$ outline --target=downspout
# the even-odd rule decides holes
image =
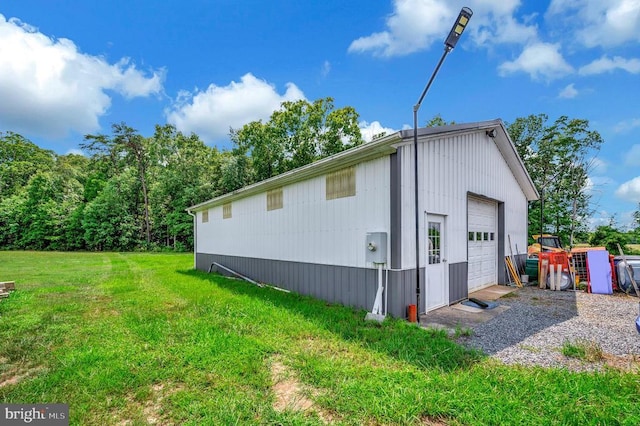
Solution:
[[[194,238],[193,242],[194,258],[194,269],[197,269],[196,252],[197,254],[197,216],[190,210],[188,209],[186,210],[189,215],[193,217],[193,234]]]

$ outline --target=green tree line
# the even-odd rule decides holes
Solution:
[[[587,242],[589,235],[589,220],[592,215],[591,194],[589,186],[589,174],[603,142],[601,135],[595,130],[590,129],[588,120],[570,118],[562,115],[551,123],[545,113],[516,119],[507,126],[509,134],[533,181],[540,195],[540,199],[529,204],[528,218],[529,222],[529,236],[542,233],[548,233],[559,236],[565,245],[572,246],[577,242]]]
[[[134,250],[187,250],[193,248],[192,219],[185,211],[187,207],[241,187],[309,163],[362,143],[357,114],[352,107],[336,109],[330,97],[312,102],[305,101],[287,102],[265,122],[256,121],[237,129],[231,129],[232,151],[222,151],[208,146],[195,134],[185,135],[170,125],[156,126],[153,136],[146,137],[125,123],[113,124],[111,134],[86,135],[80,147],[86,155],[70,154],[62,155],[43,149],[17,133],[0,132],[0,249],[129,251]]]
[[[80,147],[86,155],[69,154],[61,155],[42,149],[22,136],[13,132],[0,133],[0,249],[69,250],[187,250],[193,248],[192,219],[185,211],[187,207],[362,144],[357,112],[351,107],[336,108],[331,97],[310,102],[305,100],[286,102],[265,121],[254,121],[238,129],[230,129],[231,150],[224,151],[208,146],[195,134],[185,135],[170,125],[157,125],[153,134],[147,138],[125,123],[113,124],[110,134],[86,135]],[[603,141],[598,132],[590,129],[588,121],[563,116],[551,123],[544,113],[516,119],[506,127],[542,198],[529,204],[529,236],[541,232],[558,235],[567,243],[588,240],[588,220],[592,213],[588,188],[588,176],[592,162]],[[437,114],[426,126],[450,125]]]

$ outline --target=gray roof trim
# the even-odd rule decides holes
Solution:
[[[195,205],[185,209],[189,212],[198,211],[282,186],[298,182],[325,174],[362,162],[378,158],[396,152],[398,146],[411,143],[413,136],[413,130],[403,130],[345,151],[237,190]],[[497,129],[497,135],[494,140],[498,148],[529,201],[537,200],[539,196],[534,184],[516,150],[501,119],[494,120],[418,129],[419,142],[423,142],[456,133],[463,133],[484,130]]]
[[[494,141],[498,149],[507,163],[516,180],[519,184],[528,201],[539,200],[539,194],[525,166],[508,134],[506,127],[501,119],[495,119],[486,121],[418,129],[418,136],[419,142],[424,142],[452,134],[472,132],[483,130],[487,131],[496,128],[497,134]],[[401,131],[403,141],[396,146],[412,143],[413,137],[413,129]]]
[[[442,126],[418,128],[418,137],[441,136],[450,133],[459,133],[467,131],[471,131],[491,128],[502,124],[502,119],[495,119],[493,120],[470,123],[466,123]],[[413,129],[401,130],[402,139],[413,138]]]
[[[502,120],[498,120],[500,125],[498,133],[495,139],[494,139],[498,148],[502,154],[519,184],[526,196],[528,201],[534,201],[539,199],[539,193],[521,158],[517,152],[516,148],[508,133],[506,128]]]
[[[366,143],[315,162],[250,185],[190,207],[185,210],[190,211],[198,211],[235,200],[283,186],[298,182],[329,173],[359,163],[388,155],[397,151],[393,144],[400,141],[400,133],[396,132],[371,142]]]

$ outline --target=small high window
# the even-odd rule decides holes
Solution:
[[[228,219],[232,217],[232,204],[230,203],[228,203],[223,205],[223,219]]]
[[[348,197],[356,195],[356,188],[355,165],[347,168],[331,173],[326,176],[326,199],[329,200],[340,198]]]
[[[283,188],[279,188],[277,189],[271,190],[267,192],[267,210],[270,211],[283,208]]]
[[[201,219],[202,223],[207,223],[209,220],[209,210],[205,210],[203,211],[202,212]]]

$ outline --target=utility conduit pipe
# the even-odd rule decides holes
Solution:
[[[212,269],[214,265],[219,268],[221,268],[235,276],[244,280],[260,287],[263,287],[263,284],[257,282],[235,271],[220,264],[216,262],[213,262],[210,267],[208,272],[211,273]]]

